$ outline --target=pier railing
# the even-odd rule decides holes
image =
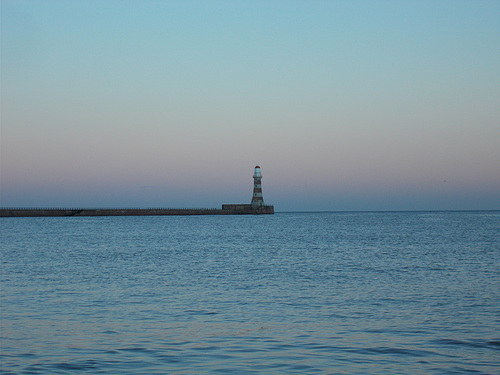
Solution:
[[[223,209],[211,208],[163,208],[159,207],[153,208],[70,208],[55,207],[39,208],[32,207],[28,208],[15,207],[7,208],[4,207],[0,208],[0,217],[39,217],[62,216],[142,216],[165,215],[220,215],[243,214],[270,214],[274,213],[274,206],[264,206],[254,209],[249,205],[242,206],[250,206],[244,209],[225,209],[223,204]]]

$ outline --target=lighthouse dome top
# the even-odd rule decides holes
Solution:
[[[260,166],[257,165],[255,168],[254,173],[254,177],[261,177],[261,171]]]

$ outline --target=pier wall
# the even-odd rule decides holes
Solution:
[[[230,215],[253,214],[274,214],[274,206],[265,206],[255,209],[250,205],[222,205],[222,209],[192,209],[162,208],[106,208],[100,209],[78,208],[0,208],[0,217],[45,217],[98,216],[149,216],[172,215]]]

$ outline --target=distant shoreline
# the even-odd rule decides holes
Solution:
[[[420,210],[316,210],[294,211],[279,211],[276,213],[291,213],[295,214],[308,213],[314,213],[318,214],[327,213],[343,214],[356,213],[370,213],[374,214],[391,213],[444,213],[477,212],[500,212],[500,209],[438,209],[434,210],[426,209]]]

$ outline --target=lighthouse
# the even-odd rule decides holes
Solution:
[[[253,194],[251,202],[252,207],[256,207],[255,208],[264,206],[263,196],[262,195],[261,178],[262,178],[260,166],[256,165],[254,171],[254,176],[253,174],[254,183]]]
[[[265,205],[263,199],[262,193],[261,180],[262,176],[260,166],[255,166],[253,177],[254,181],[253,193],[252,197],[251,204],[222,204],[222,213],[247,214],[274,214],[274,205]]]

